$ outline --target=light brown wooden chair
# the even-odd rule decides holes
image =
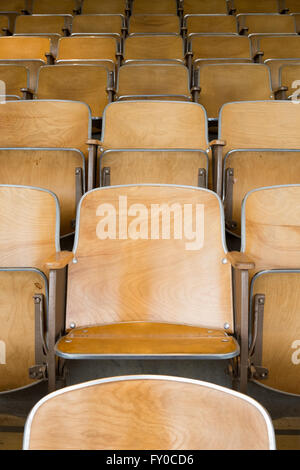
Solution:
[[[192,101],[192,97],[189,85],[189,73],[187,68],[181,64],[131,64],[124,65],[119,68],[114,100],[137,99],[161,99]]]
[[[183,3],[184,15],[193,14],[227,14],[228,12],[227,4],[226,0],[210,0],[209,2],[206,0],[184,0]]]
[[[300,63],[300,37],[297,35],[277,35],[261,37],[254,36],[252,40],[253,44],[253,52],[254,56],[258,57],[258,60],[262,61],[268,65],[271,71],[272,82],[273,90],[279,86],[279,68],[285,63]]]
[[[130,35],[137,34],[180,34],[180,19],[177,15],[173,14],[137,14],[131,16],[128,21],[129,21],[129,28],[128,32]]]
[[[253,263],[244,257],[237,258],[226,251],[222,202],[215,193],[206,189],[183,186],[150,184],[146,185],[114,186],[96,189],[85,194],[79,205],[72,261],[62,261],[60,252],[48,261],[47,266],[50,271],[50,285],[60,270],[68,264],[67,303],[65,316],[60,317],[55,307],[56,298],[51,296],[49,316],[65,326],[53,350],[58,357],[73,360],[119,358],[117,359],[183,358],[233,360],[239,355],[240,363],[238,375],[232,379],[236,387],[238,378],[240,390],[245,391],[247,387],[248,357],[248,285],[247,270],[254,267]],[[236,282],[234,289],[237,301],[235,318],[233,314],[232,265],[235,269]],[[192,222],[199,228],[193,233]],[[118,218],[119,223],[116,229],[114,216]],[[52,331],[58,331],[58,326],[52,325]],[[48,378],[54,387],[54,376]]]
[[[0,12],[15,12],[20,13],[23,12],[21,11],[26,9],[26,0],[0,0]]]
[[[86,175],[87,173],[87,163],[89,153],[97,152],[95,146],[90,142],[92,125],[90,109],[85,103],[68,101],[42,100],[24,100],[20,101],[8,101],[0,107],[0,136],[1,148],[16,148],[16,142],[20,148],[40,148],[49,149],[53,148],[62,150],[69,149],[78,150],[84,155],[86,162]]]
[[[72,15],[77,10],[79,5],[77,0],[51,0],[51,3],[47,0],[33,0],[33,4],[32,11],[33,14],[67,14]]]
[[[207,113],[208,119],[217,120],[222,106],[228,102],[239,101],[262,100],[273,99],[274,96],[272,92],[270,72],[267,66],[263,64],[243,63],[230,64],[203,64],[196,70],[195,77],[194,90],[201,90],[194,93],[194,100],[203,105]]]
[[[65,237],[74,232],[77,205],[85,190],[85,159],[83,154],[79,150],[42,148],[0,148],[0,184],[35,186],[49,190],[58,196],[61,211],[60,220],[60,236]]]
[[[47,377],[48,348],[46,336],[48,317],[48,273],[45,269],[44,261],[59,249],[59,221],[60,217],[58,200],[54,194],[46,190],[39,188],[20,186],[0,185],[0,211],[1,215],[0,242],[0,311],[1,327],[0,338],[1,346],[0,393],[10,392],[34,385]]]
[[[83,3],[81,9],[82,14],[123,14],[127,15],[130,11],[129,2],[125,0],[83,0]]]
[[[299,100],[300,72],[300,60],[298,64],[290,64],[282,65],[279,70],[279,88],[284,91],[284,99],[288,99],[292,100],[296,102]]]
[[[30,82],[29,69],[24,66],[18,65],[4,65],[0,63],[0,79],[5,85],[5,99],[14,100],[18,99],[22,99],[23,95],[22,89],[29,88]]]
[[[37,88],[34,94],[34,99],[50,100],[63,100],[80,101],[86,103],[91,110],[92,116],[95,120],[101,118],[105,107],[112,99],[109,89],[110,81],[110,77],[107,68],[101,65],[68,64],[70,65],[49,66],[41,67],[38,77]]]
[[[291,33],[295,33],[296,31],[295,17],[291,15],[269,14],[240,14],[235,18],[237,18],[238,26],[240,34],[248,35],[257,33],[272,34],[279,33],[286,34]]]
[[[37,76],[39,68],[47,63],[51,63],[53,58],[51,51],[51,40],[46,37],[16,36],[11,36],[7,37],[0,37],[0,64],[21,65],[28,67],[30,71],[30,87],[35,89]]]
[[[119,101],[109,104],[104,111],[102,125],[101,141],[95,141],[99,149],[99,158],[103,151],[117,149],[162,150],[196,150],[206,152],[210,161],[206,113],[203,107],[197,103],[178,101],[166,101],[137,100],[133,101]],[[95,161],[96,156],[91,153],[89,161],[89,177],[92,185],[92,174],[95,180],[99,163]],[[91,187],[100,183],[96,180]]]
[[[100,170],[99,181],[100,179],[100,186],[110,186],[136,184],[170,184],[191,186],[198,187],[207,187],[208,163],[208,156],[206,152],[202,151],[182,150],[183,151],[171,150],[107,150],[101,155],[99,164]]]
[[[299,255],[300,237],[299,215],[300,201],[300,184],[265,187],[252,191],[247,194],[243,203],[242,214],[242,252],[250,255],[256,264],[255,270],[251,271],[251,294],[250,299],[252,311],[252,321],[253,329],[250,360],[252,380],[267,388],[287,394],[300,395],[300,379],[298,371],[300,346],[299,339],[300,330],[299,313],[300,261]]]
[[[86,15],[78,15],[73,18],[72,27],[72,36],[77,36],[88,35],[92,36],[99,35],[108,34],[112,36],[116,36],[118,38],[125,37],[127,30],[125,16],[120,14],[88,14]]]
[[[245,62],[252,62],[252,52],[251,43],[248,37],[244,37],[236,35],[206,35],[194,34],[189,38],[189,42],[187,56],[187,63],[190,71],[199,65],[206,62],[215,63],[223,63],[227,62],[231,63],[236,62],[240,63]]]
[[[230,2],[233,3],[234,12],[238,14],[241,13],[280,13],[280,1],[276,0],[234,0]]]
[[[188,36],[199,33],[202,34],[208,33],[206,34],[238,34],[237,24],[236,17],[232,15],[212,14],[197,14],[185,16],[183,26],[183,30],[186,36]]]
[[[123,63],[132,63],[137,62],[141,63],[154,62],[172,62],[185,64],[185,51],[184,42],[181,36],[177,35],[165,35],[158,34],[154,35],[145,35],[129,36],[124,40]]]
[[[225,213],[227,228],[238,236],[240,233],[241,215],[241,203],[247,192],[258,187],[268,185],[299,182],[300,172],[298,147],[300,143],[298,128],[299,110],[297,105],[287,101],[271,100],[267,101],[241,102],[224,104],[219,117],[219,132],[218,141],[212,143],[214,162],[218,162],[216,166],[220,165],[219,171],[223,180]]]
[[[140,14],[172,14],[177,15],[177,4],[176,0],[153,0],[150,2],[147,0],[133,0],[132,4],[131,11],[133,15]]]
[[[155,375],[139,375],[101,379],[76,385],[51,394],[37,403],[29,415],[26,423],[23,444],[23,450],[44,449],[87,449],[154,450],[158,449],[205,450],[234,450],[275,450],[276,446],[273,424],[266,410],[256,401],[241,394],[217,385],[190,379]],[[181,456],[181,461],[193,464],[194,456]],[[71,411],[76,402],[76,413]],[[173,462],[180,462],[177,455]],[[158,461],[158,457],[153,457],[152,461]]]
[[[285,9],[290,13],[300,13],[300,4],[299,0],[286,0],[284,1]]]
[[[110,71],[115,71],[116,65],[120,63],[121,60],[120,45],[119,41],[113,36],[104,35],[102,36],[94,36],[84,37],[80,36],[70,37],[64,37],[59,40],[58,51],[56,62],[58,64],[74,63],[89,64],[104,64]]]

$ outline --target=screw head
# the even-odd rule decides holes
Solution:
[[[70,328],[74,329],[75,327],[76,329],[76,325],[75,322],[71,322],[70,324]]]
[[[225,323],[224,325],[224,329],[227,330],[230,328],[230,324],[229,323]]]

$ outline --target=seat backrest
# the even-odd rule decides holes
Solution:
[[[16,18],[15,34],[27,34],[31,33],[38,34],[38,33],[42,34],[53,33],[63,35],[63,29],[65,26],[65,18],[69,17],[62,15],[52,15],[21,15]]]
[[[250,192],[245,197],[242,208],[242,250],[251,256],[256,265],[255,272],[265,269],[277,269],[284,268],[288,269],[299,268],[300,264],[300,225],[299,221],[300,199],[300,184],[296,185],[289,185],[275,186],[257,189]]]
[[[207,124],[206,113],[204,109],[201,105],[194,103],[174,101],[121,101],[109,104],[105,109],[103,117],[102,132],[102,140],[104,148],[109,149],[124,148],[136,148],[185,149],[201,149],[206,151],[208,147]]]
[[[226,0],[210,0],[209,2],[206,0],[185,0],[183,5],[184,9],[184,15],[191,14],[227,14],[227,4]]]
[[[116,89],[117,99],[122,99],[130,97],[135,100],[138,97],[151,98],[154,94],[158,97],[165,96],[175,100],[175,96],[182,99],[191,100],[191,96],[189,84],[189,75],[188,70],[183,64],[131,64],[120,67],[118,77]]]
[[[87,147],[86,142],[91,136],[91,115],[88,107],[85,103],[66,101],[44,100],[31,100],[25,101],[8,101],[0,106],[0,143],[1,147],[16,147],[16,135],[18,135],[18,147],[72,148],[80,150],[87,158]]]
[[[236,101],[259,100],[265,100],[270,99],[272,94],[270,74],[268,67],[263,64],[203,64],[199,69],[199,85],[201,89],[199,97],[199,103],[203,105],[207,112],[209,118],[217,119],[221,108],[226,103]]]
[[[126,0],[83,0],[82,9],[82,14],[125,14]]]
[[[291,35],[289,36],[271,36],[261,37],[255,40],[255,48],[259,51],[263,52],[263,60],[271,59],[300,58],[300,37],[296,35]]]
[[[30,60],[35,59],[41,60],[46,62],[46,53],[50,53],[51,43],[51,39],[45,37],[17,36],[8,36],[4,37],[0,37],[0,59],[28,59]]]
[[[286,96],[290,99],[299,101],[299,87],[300,83],[299,80],[300,68],[300,64],[290,64],[288,65],[281,65],[279,73],[279,78],[280,86],[284,86],[287,87]]]
[[[141,60],[173,60],[184,61],[184,43],[182,37],[174,35],[139,35],[137,36],[130,36],[125,40],[124,47],[124,61]]]
[[[9,12],[17,12],[21,13],[21,10],[25,9],[26,4],[25,1],[26,0],[0,0],[0,11]]]
[[[187,34],[200,33],[224,33],[237,34],[237,24],[236,17],[232,15],[213,14],[209,15],[201,14],[196,15],[190,15],[185,18],[185,22],[187,29]]]
[[[5,85],[5,94],[16,99],[22,96],[21,88],[29,88],[29,71],[26,67],[19,65],[7,65],[0,64],[0,79]]]
[[[106,91],[108,84],[108,70],[103,65],[88,65],[75,64],[71,65],[61,65],[56,67],[50,66],[41,67],[39,73],[36,94],[36,99],[46,99],[80,101],[87,104],[90,108],[93,117],[101,117],[104,109],[108,102],[108,95]]]
[[[267,101],[237,102],[225,104],[222,108],[219,117],[219,139],[227,141],[224,150],[224,155],[229,151],[235,149],[295,149],[299,148],[300,142],[300,138],[298,130],[300,115],[300,109],[293,103],[288,101],[272,100]]]
[[[285,0],[285,8],[289,10],[289,13],[299,13],[300,11],[300,1],[298,0]]]
[[[111,34],[115,34],[121,37],[121,31],[124,24],[124,16],[120,14],[97,14],[93,15],[91,14],[89,15],[78,15],[73,18],[72,27],[72,35],[79,34],[104,34],[102,33]]]
[[[178,444],[182,450],[203,449],[248,449],[275,449],[274,429],[270,417],[262,406],[251,398],[223,387],[190,379],[161,376],[147,376],[143,375],[103,379],[68,387],[49,395],[38,403],[31,412],[26,423],[23,449],[118,449],[122,450],[129,449],[149,450],[160,449],[178,449]],[[77,413],[72,412],[72,406],[75,402]],[[55,410],[55,420],[53,420],[53,410]],[[186,462],[188,457],[181,456]],[[176,439],[173,438],[176,429]]]
[[[279,7],[278,0],[262,0],[264,1],[258,0],[234,0],[234,6],[237,13],[279,13]]]
[[[147,0],[133,0],[132,7],[132,14],[177,14],[177,5],[176,0],[162,0],[164,1],[157,0],[153,0],[150,2]]]
[[[32,10],[33,14],[68,14],[73,15],[73,11],[77,8],[77,0],[51,0],[51,3],[47,0],[33,0],[33,8]]]
[[[129,34],[136,34],[159,33],[171,33],[180,34],[180,19],[177,15],[167,14],[137,14],[131,16],[129,20]]]
[[[201,59],[238,58],[250,60],[252,58],[251,43],[248,37],[243,37],[236,35],[228,35],[224,36],[220,35],[193,35],[190,40],[194,60]]]
[[[59,204],[56,196],[48,190],[26,186],[22,186],[0,185],[0,201],[1,221],[2,219],[0,234],[0,266],[14,268],[28,267],[35,268],[45,271],[44,264],[48,257],[60,250],[59,237],[60,213]]]
[[[247,30],[247,34],[260,33],[296,33],[296,27],[295,18],[291,15],[267,14],[241,14],[237,16],[240,31],[246,28]]]
[[[5,34],[6,33],[2,30],[6,28],[7,30],[9,27],[9,19],[8,17],[4,15],[0,15],[0,36],[4,36]]]
[[[114,63],[116,61],[117,41],[114,37],[99,36],[97,37],[62,37],[59,41],[57,60],[59,61],[66,60],[108,60]]]
[[[76,262],[69,265],[66,323],[66,329],[74,322],[77,326],[136,321],[173,323],[223,329],[230,333],[233,329],[231,270],[229,263],[223,263],[227,251],[225,243],[222,205],[216,194],[205,189],[182,186],[149,185],[112,186],[91,191],[81,199],[77,220],[75,240],[73,252]],[[80,295],[83,290],[86,296]]]

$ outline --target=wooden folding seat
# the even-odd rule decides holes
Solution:
[[[51,0],[51,3],[47,0],[33,0],[33,4],[32,11],[33,14],[67,14],[72,15],[78,9],[79,3],[77,0]]]
[[[125,0],[83,0],[81,9],[81,13],[85,15],[88,14],[121,14],[123,15],[130,11],[130,7],[129,6],[130,2]]]
[[[298,0],[286,0],[284,1],[285,9],[290,13],[300,13],[300,1]]]
[[[247,193],[242,208],[242,252],[250,255],[255,262],[255,270],[251,271],[251,278],[250,299],[252,312],[251,321],[253,327],[250,362],[252,379],[263,386],[276,391],[299,396],[300,392],[299,359],[299,336],[300,332],[299,311],[300,260],[299,256],[300,236],[299,218],[300,198],[300,184],[265,187]]]
[[[190,36],[188,49],[189,50],[187,54],[188,58],[188,65],[190,70],[192,70],[192,66],[196,67],[205,62],[215,63],[234,62],[252,62],[252,52],[251,43],[248,37],[244,37],[236,35],[195,35]]]
[[[203,107],[197,103],[178,101],[164,101],[136,100],[134,101],[119,101],[109,104],[105,109],[103,114],[101,140],[96,142],[99,148],[99,159],[105,150],[124,149],[130,150],[134,149],[145,150],[195,150],[206,153],[210,158],[209,150],[206,113]],[[91,160],[95,155],[91,155],[89,178],[95,177],[96,162]]]
[[[268,34],[283,33],[281,34],[296,33],[295,17],[291,15],[269,14],[238,14],[237,17],[239,32],[246,35],[259,33]]]
[[[256,60],[262,61],[268,65],[271,71],[272,85],[274,89],[278,87],[279,73],[280,66],[286,63],[300,63],[300,38],[296,35],[280,35],[276,36],[255,37],[253,41],[253,55],[259,59]]]
[[[194,93],[194,100],[203,105],[206,110],[209,119],[213,120],[217,120],[222,106],[226,103],[236,101],[248,101],[273,99],[271,85],[270,72],[267,66],[263,64],[243,63],[227,64],[204,64],[199,67],[195,75],[197,82],[194,89],[201,90]]]
[[[109,73],[105,66],[99,65],[80,65],[76,64],[72,65],[46,66],[41,68],[39,72],[37,87],[36,91],[34,95],[35,99],[40,99],[47,100],[51,99],[56,100],[63,100],[80,101],[85,103],[90,107],[93,118],[101,118],[105,107],[111,100],[109,97]]]
[[[0,0],[0,12],[14,12],[21,13],[23,9],[24,11],[26,8],[27,4],[26,0]]]
[[[180,34],[180,19],[177,15],[167,14],[138,14],[130,16],[129,20],[129,31],[128,31],[130,35],[137,34],[176,34]]]
[[[131,9],[133,15],[140,14],[172,14],[177,15],[177,4],[176,0],[153,0],[150,2],[147,0],[133,0]]]
[[[281,66],[279,72],[279,88],[283,90],[285,99],[289,99],[295,102],[299,101],[299,89],[300,83],[299,79],[300,73],[300,60],[298,64],[289,64]]]
[[[276,0],[262,0],[264,1],[258,0],[231,0],[231,2],[234,12],[238,14],[241,13],[280,13],[280,4],[279,6],[280,1]]]
[[[9,32],[9,20],[8,16],[4,15],[0,15],[0,36],[3,36],[10,35]]]
[[[8,101],[0,107],[0,148],[5,149],[13,148],[28,149],[54,149],[63,150],[70,149],[80,151],[84,156],[86,163],[86,175],[87,173],[87,163],[89,153],[95,152],[95,146],[89,140],[91,137],[91,115],[89,107],[84,103],[72,101],[38,100],[24,100],[20,101]],[[38,167],[40,159],[38,157],[35,163]],[[41,161],[41,168],[45,166]],[[53,177],[53,172],[49,177]],[[62,172],[61,177],[65,177]],[[74,199],[73,193],[71,198]]]
[[[48,346],[46,336],[48,329],[48,303],[49,299],[48,280],[48,273],[44,265],[44,261],[59,249],[59,204],[55,194],[40,188],[21,186],[0,185],[0,207],[1,217],[0,242],[1,249],[0,253],[0,307],[1,329],[0,337],[1,347],[0,390],[1,394],[33,385],[45,379],[47,375],[48,353]]]
[[[22,89],[29,88],[29,84],[30,80],[28,68],[20,65],[6,65],[0,64],[0,80],[5,86],[4,95],[5,93],[5,99],[14,99],[12,100],[21,99],[23,96]],[[2,95],[1,91],[0,95]]]
[[[113,36],[102,35],[104,36],[76,37],[64,37],[59,40],[58,51],[56,62],[58,64],[74,63],[89,64],[101,64],[106,66],[110,71],[115,71],[116,64],[120,62],[121,58],[121,54],[119,50],[120,45],[118,40]]]
[[[43,15],[20,15],[16,20],[15,31],[15,35],[45,36],[51,38],[51,43],[53,55],[56,56],[57,52],[58,41],[61,37],[70,35],[71,25],[72,19],[71,15],[58,15],[47,14]]]
[[[184,18],[184,22],[183,29],[184,33],[188,36],[199,33],[202,34],[238,34],[236,17],[231,15],[214,14],[206,15],[189,15]]]
[[[189,73],[187,68],[181,64],[130,64],[121,66],[119,69],[115,96],[114,100],[137,99],[156,99],[183,100],[192,101],[192,97],[189,85]]]
[[[205,151],[191,150],[165,150],[106,150],[101,156],[99,164],[99,174],[100,186],[110,186],[134,184],[170,184],[191,186],[198,187],[207,187],[208,163],[208,156]]]
[[[156,357],[172,359],[187,358],[226,360],[240,356],[240,389],[246,391],[248,364],[248,303],[237,301],[236,323],[233,316],[232,265],[236,266],[235,274],[238,281],[234,287],[236,299],[248,297],[248,283],[247,270],[255,267],[249,260],[236,254],[227,253],[223,220],[223,209],[221,201],[215,193],[206,189],[184,186],[148,184],[100,188],[86,193],[79,204],[74,247],[71,259],[63,261],[60,252],[49,260],[50,279],[54,279],[60,270],[68,264],[66,317],[61,318],[55,308],[55,296],[51,298],[49,312],[52,319],[56,318],[59,324],[64,321],[64,330],[53,351],[58,357],[70,359],[148,359]],[[119,218],[118,233],[115,229],[114,217]],[[192,236],[192,221],[198,228]],[[180,231],[185,219],[185,233]],[[53,323],[52,330],[59,331]]]
[[[36,83],[36,79],[39,68],[47,63],[52,61],[51,46],[51,40],[46,37],[16,36],[0,37],[0,64],[21,65],[28,67],[30,71],[30,87],[35,89]]]
[[[73,18],[72,29],[72,36],[87,35],[95,36],[99,34],[103,35],[104,34],[114,35],[118,38],[124,37],[126,33],[127,29],[126,25],[125,16],[120,14],[97,14],[93,15],[92,14],[88,15],[78,15]]]
[[[274,428],[268,413],[258,402],[232,390],[202,381],[176,377],[153,375],[137,375],[96,380],[76,385],[51,394],[39,402],[31,412],[26,423],[23,444],[23,450],[92,449],[150,450],[163,449],[177,449],[180,442],[180,449],[233,450],[272,450],[276,448]],[[194,460],[186,456],[183,460],[192,464]],[[77,413],[71,412],[75,402]],[[176,440],[172,433],[176,428]],[[53,410],[57,411],[53,418]]]
[[[124,63],[132,63],[137,62],[141,63],[154,62],[168,62],[185,63],[185,51],[184,42],[181,36],[177,35],[160,35],[148,35],[128,36],[124,42],[124,48],[123,55]]]
[[[183,12],[184,16],[192,14],[202,14],[206,15],[213,14],[228,14],[228,9],[226,0],[210,0],[209,2],[206,0],[183,0]]]
[[[214,160],[216,164],[215,169],[223,181],[224,200],[226,223],[228,229],[237,235],[240,235],[241,217],[241,205],[246,193],[253,189],[267,185],[293,183],[298,183],[300,176],[299,148],[300,142],[298,130],[298,124],[300,108],[296,105],[288,101],[271,100],[267,101],[239,102],[224,104],[219,117],[219,132],[218,141],[212,143]]]

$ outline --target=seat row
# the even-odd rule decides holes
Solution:
[[[83,196],[78,207],[74,247],[72,252],[60,250],[59,233],[59,202],[54,193],[39,187],[0,185],[1,228],[0,233],[1,255],[0,263],[1,301],[1,368],[0,381],[2,393],[34,385],[48,379],[49,392],[55,390],[58,379],[62,381],[64,360],[151,359],[220,360],[229,366],[233,387],[246,394],[249,380],[279,392],[299,395],[299,299],[299,224],[300,184],[263,187],[246,193],[242,208],[242,251],[227,252],[223,208],[220,198],[213,192],[203,188],[148,183],[140,185],[125,185],[94,189]]]
[[[270,14],[241,14],[237,16],[219,15],[214,14],[208,15],[187,15],[181,24],[180,18],[175,15],[166,14],[162,15],[154,14],[137,14],[127,18],[121,14],[69,15],[21,15],[16,17],[14,21],[10,21],[10,16],[0,15],[0,35],[25,34],[47,34],[63,36],[85,34],[95,35],[108,33],[124,37],[129,34],[164,33],[181,34],[185,37],[193,34],[202,33],[239,34],[248,35],[258,33],[266,33],[270,34],[280,33],[285,34],[300,33],[300,13],[288,15]]]

